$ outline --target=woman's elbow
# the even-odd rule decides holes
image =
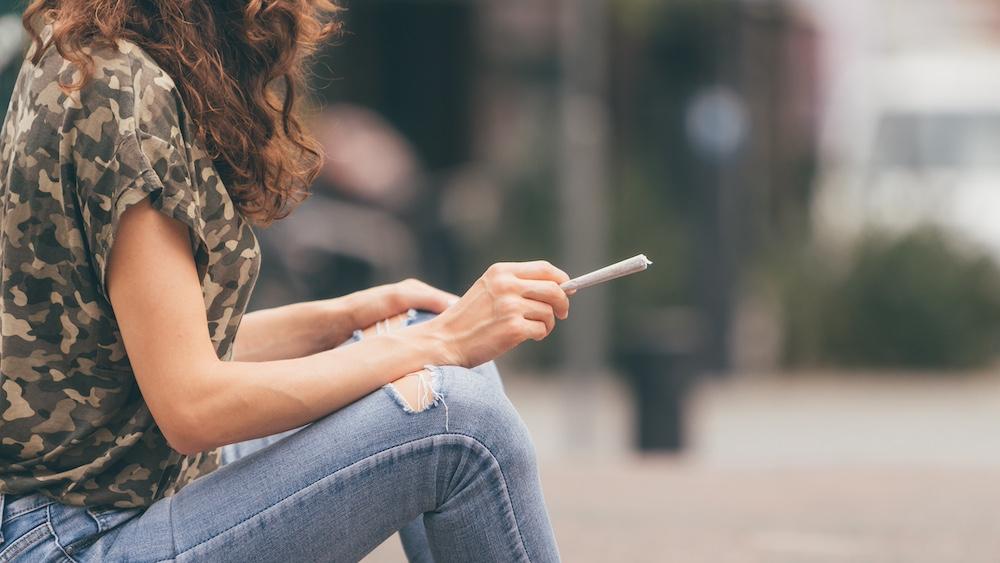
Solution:
[[[211,449],[214,445],[208,432],[208,426],[204,423],[194,407],[190,404],[179,404],[163,410],[158,416],[154,414],[157,425],[170,447],[174,450],[184,455],[191,455]]]
[[[205,450],[204,448],[185,441],[181,441],[175,438],[174,439],[166,438],[171,449],[185,456],[190,456]]]
[[[189,455],[212,449],[216,446],[209,419],[215,419],[205,414],[211,410],[212,397],[215,390],[200,383],[211,380],[201,376],[202,370],[187,370],[183,372],[148,370],[144,371],[136,370],[136,376],[143,396],[157,427],[172,449],[184,455]]]
[[[157,424],[171,449],[183,455],[192,455],[213,448],[206,438],[203,425],[187,416],[171,413],[162,421],[157,420]]]

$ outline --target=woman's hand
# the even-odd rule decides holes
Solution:
[[[501,263],[491,266],[458,301],[435,318],[420,326],[431,332],[444,343],[446,364],[472,367],[494,359],[528,339],[539,341],[548,336],[554,328],[556,319],[568,318],[569,302],[566,292],[558,286],[569,279],[567,274],[545,261],[521,263]]]
[[[380,321],[394,317],[412,309],[426,310],[435,313],[440,313],[459,300],[458,296],[433,287],[416,279],[408,279],[397,283],[379,286],[357,292],[348,296],[349,306],[353,316],[352,330],[370,327]]]

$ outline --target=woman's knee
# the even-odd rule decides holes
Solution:
[[[392,396],[398,408],[411,415],[421,415],[433,409],[439,418],[439,410],[445,411],[441,431],[464,434],[479,440],[488,446],[501,446],[512,453],[525,448],[526,453],[532,453],[530,437],[526,427],[517,410],[506,395],[498,371],[492,361],[472,369],[456,366],[432,366],[399,379],[385,386],[385,390]]]
[[[467,434],[479,440],[491,449],[500,448],[512,455],[533,456],[534,452],[529,433],[520,415],[505,393],[495,366],[491,363],[473,369],[451,366],[436,367],[441,384],[440,389],[443,401],[449,410],[451,431]]]

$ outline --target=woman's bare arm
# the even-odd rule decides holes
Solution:
[[[474,365],[492,359],[527,339],[541,340],[551,332],[556,317],[565,318],[569,302],[558,285],[569,277],[546,263],[512,264],[493,267],[461,300],[432,321],[387,334],[367,338],[359,343],[298,358],[263,362],[219,361],[210,340],[202,293],[185,227],[143,203],[130,208],[122,217],[109,263],[108,291],[141,392],[163,433],[174,448],[185,454],[287,430],[317,419],[356,400],[385,384],[430,364]]]
[[[440,313],[459,297],[416,280],[410,279],[397,283],[375,287],[337,298],[299,303],[253,312],[244,316],[234,343],[233,360],[254,362],[298,358],[333,348],[347,340],[356,329],[362,329],[412,308]]]
[[[238,361],[258,362],[302,357],[332,348],[347,339],[355,328],[351,318],[350,310],[343,301],[332,300],[299,303],[247,313],[242,320],[234,342],[233,360]]]

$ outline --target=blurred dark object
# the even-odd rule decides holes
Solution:
[[[697,310],[682,308],[649,309],[631,316],[637,322],[627,330],[627,345],[620,350],[618,358],[630,381],[636,403],[637,443],[640,450],[648,452],[676,452],[682,450],[686,443],[685,410],[688,396],[698,370],[697,353],[703,346],[704,322]]]
[[[940,230],[925,228],[900,237],[870,234],[859,242],[844,272],[840,272],[826,260],[804,257],[784,273],[783,294],[786,330],[786,355],[792,364],[828,364],[857,367],[934,369],[939,370],[985,367],[995,360],[1000,342],[1000,271],[988,254],[953,243]]]
[[[731,369],[731,334],[738,294],[746,273],[773,242],[800,235],[807,227],[815,158],[818,115],[817,39],[811,25],[796,11],[779,2],[744,3],[691,0],[664,3],[648,3],[621,9],[614,42],[614,106],[620,180],[615,200],[618,227],[614,246],[619,254],[640,249],[662,266],[644,279],[626,280],[614,287],[617,311],[632,310],[636,301],[655,307],[683,305],[697,308],[705,318],[703,348],[695,353],[701,371],[723,375]],[[616,324],[625,330],[636,320],[619,313]],[[617,347],[626,349],[631,344],[620,338]]]
[[[20,16],[21,6],[12,5],[0,7],[0,122],[8,109],[14,84],[23,59],[23,54],[28,41],[22,25]]]
[[[343,40],[324,49],[315,67],[313,80],[319,98],[325,103],[348,103],[368,108],[383,116],[416,148],[418,157],[431,171],[460,165],[471,158],[472,134],[473,69],[477,51],[473,34],[476,9],[475,3],[459,0],[440,0],[432,2],[415,2],[411,0],[356,0],[342,3],[348,10],[344,12],[346,35]]]

